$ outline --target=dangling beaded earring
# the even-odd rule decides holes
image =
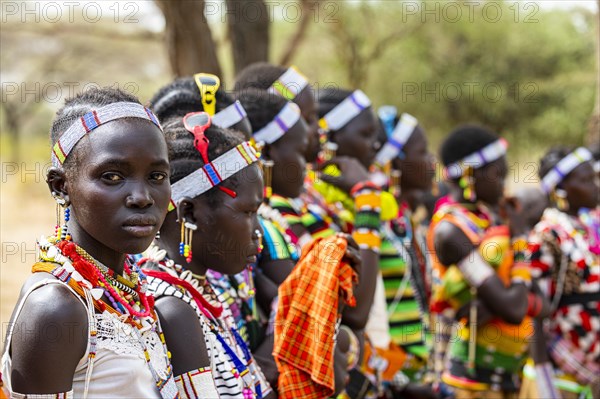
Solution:
[[[52,195],[56,202],[56,218],[55,233],[56,239],[61,240],[70,240],[70,235],[68,234],[67,223],[70,219],[70,209],[66,205],[66,201],[57,194],[53,192]],[[64,209],[64,216],[60,214],[62,209]],[[64,221],[61,226],[61,219],[65,220]]]
[[[556,205],[559,210],[563,211],[567,211],[569,208],[569,204],[566,193],[563,189],[557,188],[553,190],[551,195],[553,201]]]
[[[187,264],[191,263],[192,259],[192,242],[193,232],[197,230],[197,225],[189,222],[186,222],[184,217],[181,223],[181,240],[179,246],[179,255],[185,257]]]
[[[262,166],[264,181],[264,201],[268,204],[270,199],[272,195],[272,170],[274,166],[274,162],[271,160],[262,160]]]
[[[476,195],[474,187],[473,168],[469,166],[465,168],[465,170],[462,176],[459,181],[459,185],[463,190],[463,195],[464,199],[471,202],[475,202],[476,199]]]
[[[401,194],[401,180],[402,172],[399,170],[394,169],[390,171],[390,192],[395,198],[399,198]]]

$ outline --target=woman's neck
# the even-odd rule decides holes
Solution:
[[[96,260],[115,272],[115,274],[122,275],[127,254],[117,252],[107,247],[92,237],[76,222],[72,218],[72,222],[68,224],[69,233],[72,237],[72,241],[80,247]]]
[[[399,205],[404,203],[408,204],[410,211],[415,211],[421,203],[423,192],[418,189],[405,188],[401,188],[401,194],[399,198]]]
[[[198,259],[194,259],[192,250],[192,260],[189,264],[186,259],[186,258],[179,253],[179,243],[175,240],[171,240],[170,244],[165,238],[170,236],[161,232],[161,238],[156,239],[156,243],[160,249],[164,249],[167,253],[167,257],[177,264],[197,275],[202,276],[206,275],[208,268]]]

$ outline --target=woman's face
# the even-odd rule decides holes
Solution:
[[[501,158],[481,168],[474,170],[473,176],[475,180],[475,191],[477,199],[482,201],[492,206],[496,206],[504,195],[505,181],[508,171],[505,155],[501,157]]]
[[[577,212],[581,208],[587,208],[592,209],[599,205],[599,188],[595,179],[595,173],[591,162],[585,162],[574,169],[563,181],[561,185],[567,195],[570,210]]]
[[[151,122],[139,119],[132,118],[113,121],[99,127],[82,139],[75,149],[77,160],[76,170],[69,172],[66,178],[65,187],[71,205],[71,219],[69,229],[81,233],[97,250],[121,253],[141,253],[151,244],[165,217],[170,198],[168,151],[162,132]]]
[[[401,184],[404,190],[416,189],[424,191],[430,191],[435,172],[432,154],[428,150],[428,142],[425,134],[421,127],[418,125],[403,148],[404,155],[403,159],[397,157],[393,162],[395,169],[399,169],[402,173]]]
[[[289,198],[295,198],[299,196],[302,191],[305,173],[306,173],[306,162],[305,155],[308,144],[308,129],[303,119],[301,117],[298,122],[276,142],[268,146],[268,158],[274,162],[274,166],[272,172],[272,182],[273,192],[282,196]]]
[[[337,155],[353,157],[360,161],[363,166],[368,169],[374,160],[376,155],[379,124],[373,112],[371,107],[365,109],[345,126],[339,130],[332,133],[331,140],[338,145]]]
[[[198,225],[198,230],[193,236],[193,260],[197,259],[205,266],[221,273],[231,275],[239,273],[249,264],[255,263],[259,248],[258,236],[256,232],[260,229],[257,217],[257,211],[263,199],[263,178],[259,167],[256,163],[238,172],[237,178],[240,183],[234,190],[238,195],[234,198],[220,191],[217,193],[220,199],[216,208],[211,208],[205,203],[195,207],[195,218]],[[206,200],[201,195],[193,201],[201,204]]]
[[[298,95],[294,100],[301,110],[301,114],[308,128],[308,143],[305,155],[306,162],[311,163],[316,161],[320,150],[319,129],[317,108],[312,88],[307,85]]]

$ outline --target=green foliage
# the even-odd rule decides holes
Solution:
[[[420,10],[414,11],[414,2],[383,1],[362,3],[353,7],[342,7],[338,16],[339,24],[322,23],[313,28],[309,39],[298,55],[296,64],[311,77],[318,76],[318,86],[333,82],[347,87],[352,66],[339,61],[351,57],[339,54],[349,50],[341,45],[344,38],[339,36],[339,32],[351,31],[352,38],[346,38],[347,43],[357,43],[358,59],[395,31],[400,33],[398,38],[388,43],[379,58],[368,60],[368,72],[362,87],[377,105],[391,104],[418,117],[433,136],[434,142],[459,123],[479,122],[490,126],[508,137],[515,148],[522,150],[562,142],[581,144],[594,106],[597,74],[594,13],[584,10],[557,11],[541,9],[531,2],[517,3],[498,1],[461,2],[451,1],[422,2]]]

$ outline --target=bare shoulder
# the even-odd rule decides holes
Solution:
[[[46,284],[35,289],[25,298],[20,313],[12,316],[14,325],[10,349],[12,361],[11,380],[14,390],[23,393],[65,392],[69,390],[77,364],[86,352],[88,336],[87,311],[79,299],[63,284]],[[53,277],[36,272],[24,285],[22,294],[41,280]],[[61,367],[55,366],[61,363]]]
[[[195,310],[189,304],[178,298],[170,296],[165,296],[157,299],[155,306],[161,325],[167,346],[171,354],[171,360],[173,367],[174,374],[177,375],[203,367],[210,367],[211,363],[208,354],[202,328]]]
[[[450,265],[456,263],[468,255],[472,250],[474,246],[470,240],[460,228],[447,221],[442,221],[434,228],[434,243],[437,256],[444,265]]]

